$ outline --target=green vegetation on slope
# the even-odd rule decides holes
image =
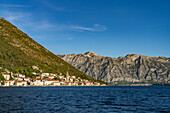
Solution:
[[[0,17],[0,65],[3,69],[7,69],[15,73],[21,73],[26,75],[27,76],[33,77],[31,72],[35,72],[40,70],[35,70],[30,67],[34,66],[38,66],[41,71],[42,69],[42,72],[56,73],[58,74],[63,73],[61,74],[66,74],[67,70],[71,75],[79,76],[79,77],[93,81],[96,81],[91,77],[90,77],[76,69],[76,68],[67,63],[54,54],[49,51],[39,44],[32,39],[26,34],[24,33],[16,27],[4,19]],[[102,81],[98,81],[98,82],[103,83]]]

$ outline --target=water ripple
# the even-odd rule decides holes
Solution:
[[[121,112],[130,113],[134,112],[141,113],[139,112],[145,113],[152,112],[150,113],[160,112],[164,113],[165,112],[170,112],[170,90],[169,86],[152,86],[148,87],[6,87],[8,88],[0,87],[0,112],[15,112],[13,113],[23,112],[28,113],[33,112],[37,113],[42,112],[47,112],[75,113],[79,112],[80,113],[88,113],[86,112],[95,113],[108,113]]]

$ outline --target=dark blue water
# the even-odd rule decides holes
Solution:
[[[96,113],[110,113],[114,112],[133,113],[137,113],[160,112],[170,113],[170,86],[165,86],[133,87],[129,87],[125,86],[123,87],[7,87],[9,88],[1,87],[0,90],[0,112],[29,112],[27,113],[34,112],[48,112],[75,113],[89,113],[87,112]]]

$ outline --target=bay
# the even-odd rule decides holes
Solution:
[[[150,112],[151,113],[170,112],[170,86],[115,86],[93,87],[64,87],[59,87],[0,87],[0,112],[10,112],[15,113],[22,112],[26,113],[35,112],[46,112],[72,113],[115,113],[119,112],[126,113],[146,113]]]

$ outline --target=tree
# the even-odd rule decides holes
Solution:
[[[4,81],[3,80],[1,84],[4,85],[5,85]]]
[[[66,78],[66,75],[63,76]]]
[[[5,80],[4,75],[3,77],[1,73],[0,76],[0,81],[1,81]]]
[[[62,80],[58,77],[54,77],[54,80],[58,80],[60,81]]]
[[[14,80],[12,76],[11,75],[9,80]]]
[[[73,79],[73,83],[74,82],[77,80]]]
[[[43,79],[47,79],[50,78],[46,76],[44,77],[43,78]]]
[[[81,81],[80,83],[79,81],[78,85],[82,85]]]

